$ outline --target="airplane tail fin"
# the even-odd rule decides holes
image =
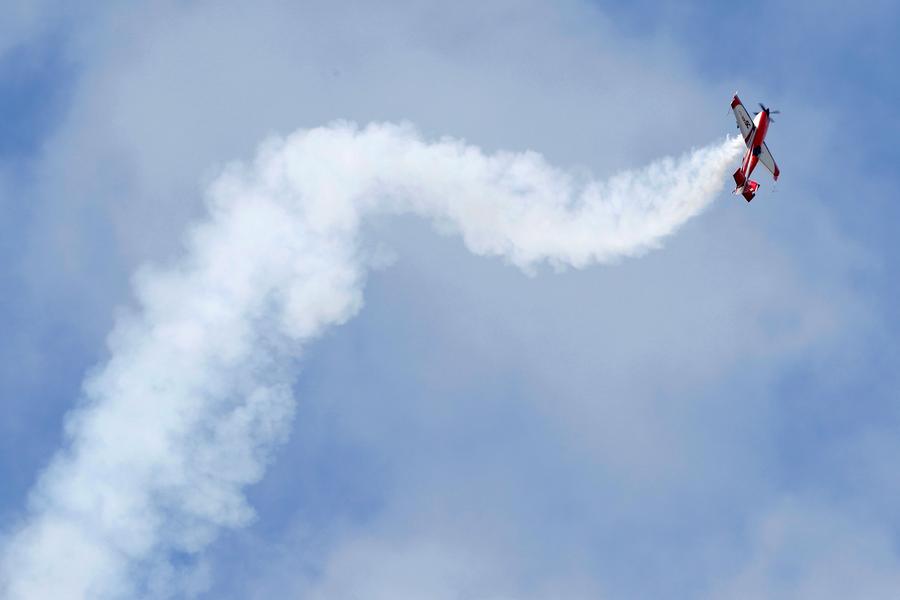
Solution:
[[[748,203],[755,197],[755,194],[758,189],[759,185],[757,182],[748,179],[743,187],[742,194]]]
[[[736,194],[740,193],[749,203],[755,196],[756,191],[758,190],[759,184],[756,182],[745,178],[740,168],[733,174],[736,185],[734,192]]]

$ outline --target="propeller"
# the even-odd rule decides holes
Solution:
[[[767,115],[769,115],[771,123],[775,121],[771,117],[771,115],[776,114],[780,114],[780,110],[772,110],[768,108],[762,103],[760,101],[759,105],[763,111],[767,113]],[[754,113],[757,114],[759,113]]]

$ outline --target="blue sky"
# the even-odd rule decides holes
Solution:
[[[365,228],[365,240],[392,249],[395,263],[368,276],[362,312],[306,349],[294,379],[297,414],[261,481],[245,490],[257,517],[247,526],[223,529],[204,553],[172,559],[186,567],[178,597],[419,598],[888,598],[900,581],[897,369],[898,351],[895,181],[898,85],[893,77],[899,9],[891,3],[760,3],[728,8],[715,3],[466,2],[452,7],[414,3],[284,3],[274,2],[92,4],[76,11],[54,3],[13,4],[0,35],[0,273],[3,279],[0,387],[6,412],[0,428],[0,522],[6,535],[26,516],[28,490],[61,444],[64,415],[78,402],[82,378],[108,356],[105,340],[120,306],[134,305],[129,278],[138,265],[177,258],[184,229],[203,215],[203,190],[228,161],[250,158],[263,137],[332,121],[411,120],[428,136],[453,135],[485,148],[541,151],[552,163],[607,174],[706,144],[734,131],[729,94],[782,109],[768,143],[784,172],[775,194],[762,172],[763,191],[750,206],[726,193],[655,252],[614,265],[525,275],[500,260],[474,257],[458,241],[413,218],[380,219]]]

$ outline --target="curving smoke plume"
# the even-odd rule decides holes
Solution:
[[[66,420],[67,443],[43,473],[31,493],[25,518],[3,545],[0,590],[9,599],[156,597],[191,593],[196,557],[222,527],[239,527],[253,516],[241,490],[261,478],[271,450],[287,433],[294,408],[291,386],[297,354],[326,327],[346,321],[361,308],[365,268],[357,238],[361,222],[373,213],[416,213],[460,234],[472,253],[501,256],[524,270],[542,262],[578,267],[644,253],[706,207],[722,188],[726,172],[742,146],[737,138],[600,181],[583,181],[546,163],[538,153],[485,153],[452,138],[428,144],[408,125],[375,124],[362,129],[340,123],[265,142],[253,164],[231,166],[212,187],[208,198],[209,218],[190,232],[183,260],[163,269],[143,269],[134,280],[139,310],[120,317],[109,339],[110,359],[85,381],[82,401]]]

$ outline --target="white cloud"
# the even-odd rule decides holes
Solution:
[[[785,498],[782,502],[763,512],[749,533],[752,538],[751,549],[735,576],[721,585],[711,594],[712,598],[744,600],[758,598],[810,600],[825,600],[851,597],[870,598],[891,598],[900,584],[900,565],[892,537],[877,524],[846,509],[823,506],[814,499]]]

